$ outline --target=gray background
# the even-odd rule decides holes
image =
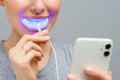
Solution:
[[[113,80],[120,80],[120,69],[119,71],[120,65],[120,53],[119,55],[120,49],[119,45],[120,43],[120,39],[118,35],[119,33],[120,35],[119,29],[120,31],[120,9],[119,9],[120,7],[119,2],[120,4],[120,0],[61,0],[61,8],[57,22],[55,25],[53,29],[50,33],[51,37],[53,37],[58,40],[61,41],[69,43],[73,43],[74,40],[78,37],[100,37],[109,38],[113,39],[114,43],[113,54],[111,62],[110,70],[112,70],[113,74]],[[6,18],[5,13],[3,8],[0,8],[0,39],[5,39],[10,32],[10,28]]]

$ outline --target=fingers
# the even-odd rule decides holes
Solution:
[[[47,42],[49,40],[48,31],[49,30],[45,30],[40,32],[39,32],[33,35],[24,35],[19,41],[16,46],[10,49],[9,52],[9,56],[13,61],[17,59],[17,60],[22,59],[25,57],[29,59],[26,60],[30,60],[35,57],[36,57],[37,61],[38,60],[42,59],[40,58],[44,56],[43,54],[43,50],[41,46],[38,44],[36,43],[38,42],[42,44],[44,43],[42,42]]]
[[[28,62],[33,60],[34,58],[36,61],[40,61],[42,56],[42,54],[40,54],[40,52],[33,50],[29,51],[25,56],[25,61],[27,61]]]
[[[25,43],[29,41],[38,42],[44,42],[49,40],[50,38],[48,35],[48,30],[44,30],[44,31],[39,32],[33,35],[24,35],[17,44],[16,47],[19,49],[23,47]]]
[[[41,52],[41,53],[43,57],[43,52],[42,48],[33,42],[32,41],[28,41],[24,46],[23,49],[24,49],[26,53],[30,51],[31,50],[35,50],[39,52]]]
[[[106,72],[99,69],[95,67],[91,66],[85,68],[85,73],[89,76],[97,80],[112,80],[112,73],[110,72]]]
[[[108,73],[111,77],[112,76],[112,72],[110,71],[108,71]]]
[[[79,77],[71,74],[69,74],[67,78],[67,80],[81,80]]]
[[[35,34],[33,35],[36,36],[43,36],[48,35],[48,30],[44,30]]]

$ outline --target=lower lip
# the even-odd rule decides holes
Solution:
[[[49,20],[48,18],[34,19],[36,18],[22,18],[22,23],[27,29],[31,30],[35,30],[40,31],[46,28],[48,24]]]

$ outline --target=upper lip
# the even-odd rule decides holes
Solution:
[[[35,16],[25,16],[22,18],[26,18],[37,19],[48,18],[50,17],[48,16],[39,16],[41,17]]]

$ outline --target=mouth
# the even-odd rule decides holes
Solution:
[[[40,31],[46,28],[48,24],[49,20],[48,18],[27,18],[23,17],[22,20],[23,25],[30,30],[36,30]]]

